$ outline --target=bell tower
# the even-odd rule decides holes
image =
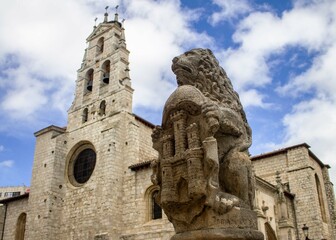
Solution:
[[[147,162],[157,157],[157,153],[152,147],[151,136],[154,126],[132,112],[132,98],[133,92],[129,75],[129,52],[126,47],[125,37],[123,25],[118,19],[118,13],[110,22],[106,11],[103,21],[96,26],[86,40],[87,46],[80,68],[77,72],[77,76],[74,100],[68,112],[68,127],[49,126],[35,133],[36,143],[32,178],[28,202],[29,208],[25,240],[44,239],[52,240],[67,239],[120,239],[134,230],[133,226],[137,225],[142,226],[147,213],[138,209],[144,209],[147,204],[140,193],[150,186],[150,177],[145,175],[138,175],[130,169],[131,165]],[[135,188],[139,176],[142,178],[139,194]],[[142,205],[138,207],[139,200]]]
[[[132,95],[133,91],[129,75],[129,52],[126,47],[124,30],[122,22],[119,22],[117,13],[112,21],[108,21],[108,13],[106,12],[104,16],[104,21],[94,28],[92,32],[87,39],[87,46],[80,69],[78,71],[76,83],[75,98],[68,112],[68,125],[67,129],[70,131],[78,129],[84,125],[98,121],[107,116],[110,116],[116,113],[125,111],[130,113],[132,110]]]

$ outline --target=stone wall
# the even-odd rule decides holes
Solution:
[[[151,170],[135,172],[129,169],[130,165],[150,160],[157,157],[157,152],[153,149],[151,140],[152,126],[131,114],[127,112],[120,113],[86,124],[71,131],[56,135],[54,129],[46,129],[38,134],[37,138],[32,185],[32,191],[29,201],[31,209],[31,216],[28,229],[28,239],[36,239],[37,235],[46,239],[118,239],[121,235],[126,236],[137,233],[131,239],[145,239],[151,234],[162,236],[172,234],[172,227],[166,217],[160,220],[150,221],[146,218],[147,199],[145,193],[151,185],[150,178]],[[97,156],[95,168],[89,180],[81,186],[74,185],[69,178],[71,162],[73,153],[83,144],[89,144],[93,146]],[[161,234],[159,229],[167,229]]]
[[[5,222],[6,206],[2,204],[0,204],[0,238],[3,234],[3,231]]]
[[[61,228],[65,230],[60,235],[60,239],[93,239],[96,237],[105,235],[111,239],[118,239],[122,225],[121,219],[122,215],[123,181],[124,155],[126,146],[127,124],[130,120],[130,115],[127,113],[120,113],[104,120],[95,122],[88,126],[69,132],[69,142],[68,140],[69,152],[67,153],[65,166],[66,172],[64,179],[64,194],[62,212]],[[71,170],[68,163],[72,160],[72,153],[82,144],[90,143],[94,147],[96,154],[96,164],[93,172],[89,180],[81,186],[75,186],[69,180],[68,175]],[[82,223],[79,226],[78,222]]]
[[[31,190],[29,196],[29,212],[27,220],[27,239],[36,239],[40,238],[47,239],[58,239],[60,215],[60,211],[62,207],[62,189],[64,181],[64,164],[65,152],[67,148],[66,134],[64,134],[64,129],[53,126],[51,126],[36,133],[36,142],[34,163],[31,184]]]
[[[125,223],[121,239],[157,239],[168,240],[175,233],[172,225],[168,220],[164,212],[162,219],[151,219],[151,209],[152,211],[151,202],[152,185],[150,178],[152,172],[150,168],[134,170],[129,169],[125,175],[125,191],[123,211],[123,222]]]
[[[323,178],[325,186],[325,189],[327,197],[327,202],[330,215],[331,226],[330,226],[333,233],[334,237],[336,237],[336,207],[335,196],[334,191],[333,184],[330,180],[329,176],[328,167],[324,167],[323,170]]]
[[[252,161],[256,176],[260,177],[261,178],[274,185],[276,185],[276,180],[275,175],[277,171],[281,173],[279,174],[286,172],[286,171],[288,167],[288,162],[286,153],[283,153],[274,155],[271,156],[266,158],[262,158],[257,160]],[[287,175],[282,174],[281,176],[283,182],[288,182],[288,180]]]
[[[124,224],[121,239],[170,239],[174,232],[172,225],[164,214],[162,219],[158,219],[152,220],[150,216],[151,206],[150,202],[152,186],[151,179],[152,170],[150,169],[148,164],[143,168],[133,170],[129,168],[132,165],[150,161],[157,157],[157,152],[152,147],[151,135],[152,133],[152,126],[149,126],[138,120],[129,123],[128,132],[128,145],[134,151],[126,151],[129,155],[125,159],[124,180],[124,189],[123,204],[122,208],[123,212],[123,216],[122,220]]]
[[[283,182],[288,184],[289,191],[295,195],[294,203],[295,205],[295,212],[297,223],[296,225],[298,230],[299,238],[303,238],[302,228],[305,223],[309,228],[309,236],[314,239],[320,239],[323,237],[327,239],[331,239],[333,238],[331,218],[328,207],[328,201],[322,169],[321,163],[309,150],[307,144],[303,144],[286,149],[278,151],[278,153],[270,154],[261,158],[254,159],[253,163],[256,175],[273,184],[275,184],[275,172],[279,171]],[[320,191],[318,194],[317,179],[320,183]]]
[[[15,235],[17,230],[19,217],[26,213],[29,218],[28,199],[26,198],[22,198],[17,200],[6,203],[7,210],[6,211],[6,219],[4,231],[3,238],[2,240],[11,240],[15,239]],[[3,207],[1,211],[1,207],[0,206],[0,211],[4,216],[4,209]]]

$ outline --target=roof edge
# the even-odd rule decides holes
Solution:
[[[20,200],[26,198],[30,197],[29,196],[29,193],[25,193],[23,194],[18,196],[7,198],[0,200],[0,204],[4,204],[15,201]]]
[[[308,151],[309,156],[313,158],[321,167],[321,168],[325,167],[329,169],[331,167],[327,164],[324,164],[309,148]]]
[[[313,158],[322,168],[325,167],[329,169],[331,167],[327,164],[324,164],[310,149],[310,145],[309,145],[306,143],[302,143],[300,144],[299,144],[291,146],[273,151],[267,153],[263,153],[259,155],[253,156],[249,159],[251,159],[251,161],[259,160],[264,158],[273,156],[279,154],[287,152],[287,151],[295,148],[304,147],[308,149],[308,152],[309,156]]]
[[[250,158],[252,161],[261,159],[267,157],[273,156],[278,154],[287,152],[289,150],[300,147],[306,147],[308,149],[311,147],[306,143],[302,143],[300,144],[299,144],[283,148],[269,152],[260,154],[255,156],[253,156]]]
[[[60,134],[64,133],[66,131],[66,127],[60,127],[53,125],[51,125],[38,131],[34,133],[34,136],[37,137],[41,135],[51,131],[55,131]]]
[[[153,160],[149,160],[144,162],[137,163],[129,166],[128,168],[132,170],[132,171],[136,171],[142,169],[150,167],[151,163],[155,160],[151,159]]]
[[[155,128],[155,124],[152,123],[147,120],[146,120],[138,115],[137,115],[133,113],[133,117],[134,116],[136,120],[138,120],[143,123],[149,127],[153,128],[153,129]]]

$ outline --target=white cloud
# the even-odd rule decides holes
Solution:
[[[260,52],[249,49],[242,49],[234,50],[230,49],[222,54],[225,56],[223,58],[223,64],[230,78],[235,82],[235,86],[238,91],[253,87],[260,87],[271,82],[271,78],[269,75],[269,69],[263,56]]]
[[[76,70],[80,65],[80,61],[83,55],[85,44],[84,40],[87,36],[93,23],[93,17],[88,5],[73,0],[65,1],[53,1],[49,0],[43,1],[34,0],[29,2],[14,0],[9,2],[1,2],[0,14],[0,59],[1,64],[0,73],[0,88],[3,93],[0,99],[0,109],[3,113],[1,117],[3,123],[2,130],[15,121],[20,121],[20,125],[39,122],[48,113],[57,112],[59,117],[53,121],[63,120],[73,97],[73,93],[76,76]]]
[[[283,86],[278,89],[280,93],[284,94],[289,93],[295,96],[299,95],[308,91],[315,91],[319,94],[325,94],[332,98],[336,99],[335,93],[336,91],[336,81],[332,81],[336,78],[336,70],[334,62],[336,58],[336,43],[328,48],[321,54],[315,58],[311,67],[306,71],[295,77],[289,82]],[[336,30],[333,38],[336,42]]]
[[[263,98],[265,97],[254,89],[250,89],[252,90],[242,91],[240,94],[240,98],[242,103],[244,107],[249,107],[251,106],[256,107],[260,107],[265,108],[270,106],[270,104],[265,104]]]
[[[133,87],[136,91],[134,93],[134,107],[144,107],[157,109],[162,107],[166,99],[176,86],[176,82],[171,70],[171,62],[174,57],[180,54],[186,48],[190,48],[196,45],[206,47],[212,44],[211,38],[205,34],[195,32],[190,26],[191,22],[195,20],[195,12],[180,8],[179,1],[129,1],[127,7],[127,13],[129,16],[125,22],[127,47],[131,51],[130,60],[131,77],[133,82]]]
[[[332,20],[335,15],[335,11],[336,7],[335,2],[329,1],[320,2],[297,7],[285,12],[280,16],[270,12],[253,12],[239,23],[236,31],[233,36],[233,40],[240,46],[237,48],[230,48],[223,53],[224,57],[223,65],[231,78],[235,83],[240,91],[253,88],[258,88],[272,83],[272,69],[280,66],[268,63],[270,58],[286,51],[288,47],[294,47],[299,46],[305,48],[309,52],[315,51],[319,59],[319,54],[324,53],[329,46],[335,41],[335,24]],[[324,66],[330,70],[331,59],[335,54],[331,54],[326,61],[329,65]],[[304,75],[301,82],[298,78],[297,82],[303,83]],[[321,67],[315,66],[317,72]],[[259,99],[263,98],[260,95]],[[306,82],[303,86],[307,85]]]
[[[314,9],[312,5],[303,4],[304,8],[309,8],[312,12],[315,11],[315,15],[326,18],[320,26],[322,29],[315,34],[321,34],[322,40],[314,42],[317,44],[320,42],[319,48],[320,52],[315,58],[310,68],[298,75],[293,77],[288,83],[278,90],[283,94],[292,95],[300,99],[310,92],[312,96],[307,100],[301,101],[293,107],[293,111],[285,116],[283,121],[285,126],[286,136],[284,143],[285,145],[301,142],[306,142],[313,147],[312,149],[323,162],[331,166],[331,173],[332,181],[336,184],[336,164],[334,160],[336,154],[336,150],[333,146],[336,135],[336,97],[335,93],[336,89],[336,82],[332,80],[336,79],[336,70],[334,62],[336,58],[336,22],[330,20],[336,18],[336,1],[322,1],[323,5]]]
[[[238,48],[230,48],[222,53],[224,57],[223,65],[240,92],[242,100],[247,105],[266,106],[264,101],[273,98],[266,98],[264,88],[272,86],[279,86],[281,82],[276,82],[272,75],[275,68],[282,68],[281,63],[271,63],[269,59],[288,53],[287,49],[300,47],[313,57],[312,63],[304,66],[306,70],[298,74],[290,73],[291,77],[287,82],[278,88],[278,92],[284,97],[295,97],[292,111],[286,114],[283,119],[284,137],[280,142],[264,144],[263,142],[259,143],[259,148],[265,148],[279,146],[285,146],[305,142],[312,146],[312,150],[323,162],[332,166],[331,174],[333,183],[336,183],[336,167],[334,159],[336,155],[334,143],[336,128],[336,81],[336,69],[334,64],[336,57],[336,21],[336,2],[331,0],[315,1],[301,1],[295,1],[294,8],[283,12],[280,16],[270,12],[262,12],[254,11],[240,22],[233,36],[234,42],[238,44]]]
[[[336,133],[336,109],[334,108],[335,104],[332,100],[322,99],[316,99],[318,98],[308,101],[302,102],[296,105],[293,112],[286,115],[284,119],[284,123],[287,128],[287,142],[299,141],[303,141],[314,142],[319,145],[324,143],[319,141],[323,139],[324,142],[330,142],[334,141],[335,136],[329,133]],[[336,148],[335,150],[335,157],[336,155]]]
[[[0,145],[0,152],[4,151],[5,147],[2,145]]]
[[[6,161],[1,161],[0,164],[0,169],[3,168],[10,168],[14,165],[14,161],[12,160],[4,160]]]
[[[312,148],[311,150],[319,157],[321,161],[331,166],[331,172],[332,182],[336,184],[336,164],[335,160],[336,152],[334,145],[336,134],[336,109],[335,107],[336,103],[335,99],[327,99],[322,97],[320,98],[316,98],[309,101],[302,102],[295,106],[294,111],[286,115],[283,121],[285,126],[286,136],[284,144],[288,146],[294,144],[305,142],[309,144]]]
[[[23,117],[27,117],[36,111],[47,102],[47,97],[44,92],[47,90],[48,84],[44,83],[37,78],[33,76],[29,69],[28,70],[25,66],[7,71],[8,77],[6,87],[6,92],[1,103],[1,108],[10,114],[10,116],[19,118]]]
[[[229,21],[232,19],[236,18],[242,14],[245,14],[253,10],[252,9],[252,8],[247,0],[213,0],[212,2],[217,5],[221,8],[219,12],[215,12],[210,16],[209,20],[212,25],[215,25],[223,21]]]
[[[45,120],[44,116],[52,114],[59,119],[48,119],[52,122],[40,124],[57,124],[57,122],[65,122],[67,110],[72,101],[76,76],[76,71],[80,66],[85,47],[85,39],[90,33],[97,13],[101,14],[98,23],[102,20],[105,4],[111,4],[111,1],[96,1],[88,0],[80,2],[75,0],[59,1],[48,0],[44,1],[35,0],[28,2],[17,0],[1,3],[0,14],[0,61],[2,68],[0,68],[0,88],[3,93],[0,97],[0,109],[3,113],[0,118],[3,123],[0,131],[6,130],[13,121],[17,121],[21,124],[36,123]],[[199,12],[182,9],[178,0],[147,1],[143,0],[124,0],[119,10],[127,13],[120,13],[120,17],[126,17],[126,37],[128,48],[131,52],[130,57],[131,76],[135,90],[134,97],[134,107],[140,106],[159,109],[171,91],[175,88],[176,84],[170,68],[172,58],[194,44],[205,47],[212,44],[211,38],[203,33],[197,33],[191,26],[191,22],[198,18]],[[110,9],[110,19],[114,11]],[[113,1],[114,6],[121,2]]]

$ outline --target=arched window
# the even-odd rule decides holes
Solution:
[[[26,213],[21,213],[19,217],[18,218],[16,226],[15,239],[16,240],[24,240],[25,231],[26,221]]]
[[[266,239],[269,240],[277,240],[277,238],[275,232],[271,226],[267,221],[265,224]]]
[[[98,40],[97,45],[97,55],[103,52],[104,50],[104,37],[102,37]]]
[[[106,60],[102,66],[103,76],[103,81],[106,85],[107,84],[109,83],[110,71],[110,62],[108,59],[107,62]]]
[[[91,92],[93,88],[93,77],[94,73],[93,69],[90,69],[86,74],[86,87],[87,91]]]
[[[151,209],[152,214],[150,215],[152,215],[151,219],[153,220],[157,219],[161,219],[162,217],[162,211],[161,207],[157,204],[156,199],[157,196],[159,192],[160,191],[156,190],[154,191],[153,191],[151,196],[152,200],[151,198],[152,206],[152,211]]]
[[[82,123],[84,123],[88,121],[88,108],[86,108],[83,110],[82,117]]]
[[[105,115],[106,107],[106,101],[104,100],[100,103],[99,112],[100,117],[101,116]]]
[[[159,187],[154,185],[152,185],[147,189],[145,193],[146,209],[147,209],[146,214],[146,221],[156,220],[157,219],[161,219],[162,217],[162,211],[161,207],[157,204],[156,200],[158,196],[159,192]]]
[[[318,177],[316,173],[315,175],[315,179],[317,190],[318,197],[322,219],[325,223],[326,221],[326,216],[325,207],[324,205],[322,192],[321,185]]]

